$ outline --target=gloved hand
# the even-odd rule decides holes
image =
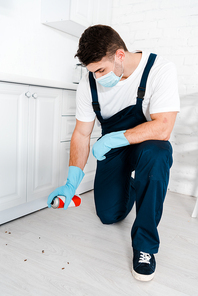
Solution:
[[[75,192],[78,187],[84,176],[84,172],[78,167],[74,166],[70,166],[69,169],[67,181],[65,185],[57,188],[49,195],[47,203],[49,208],[51,207],[51,203],[55,196],[65,196],[66,198],[64,206],[65,211],[67,209],[72,199],[75,194]]]
[[[102,137],[93,145],[92,152],[95,158],[99,160],[103,160],[107,157],[103,156],[113,148],[116,148],[125,146],[130,145],[130,144],[124,135],[124,133],[127,131],[125,130],[123,131],[113,132],[105,135]]]

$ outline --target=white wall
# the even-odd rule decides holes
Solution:
[[[0,72],[7,73],[17,74],[25,76],[55,80],[62,82],[72,82],[72,77],[71,72],[73,67],[78,60],[73,58],[73,57],[76,52],[78,44],[78,39],[70,35],[41,24],[40,20],[41,8],[41,0],[0,0]]]
[[[170,190],[181,193],[198,196],[198,0],[114,0],[113,4],[112,25],[118,32],[124,40],[129,50],[140,49],[156,53],[165,57],[174,62],[176,65],[178,73],[179,91],[181,99],[181,111],[178,117],[171,139],[174,150],[174,164],[171,171],[171,177],[169,185]]]

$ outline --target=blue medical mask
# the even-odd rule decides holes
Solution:
[[[100,77],[101,78],[96,78],[96,81],[102,85],[102,86],[107,87],[112,87],[116,85],[121,79],[123,75],[123,73],[121,76],[117,76],[113,71],[111,71],[105,75]]]

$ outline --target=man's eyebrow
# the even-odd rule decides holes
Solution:
[[[101,70],[102,69],[104,68],[100,68],[98,69],[93,73],[95,73]]]

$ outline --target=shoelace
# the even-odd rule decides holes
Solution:
[[[139,263],[145,263],[150,264],[150,261],[151,257],[149,253],[145,253],[141,251],[140,254]]]

